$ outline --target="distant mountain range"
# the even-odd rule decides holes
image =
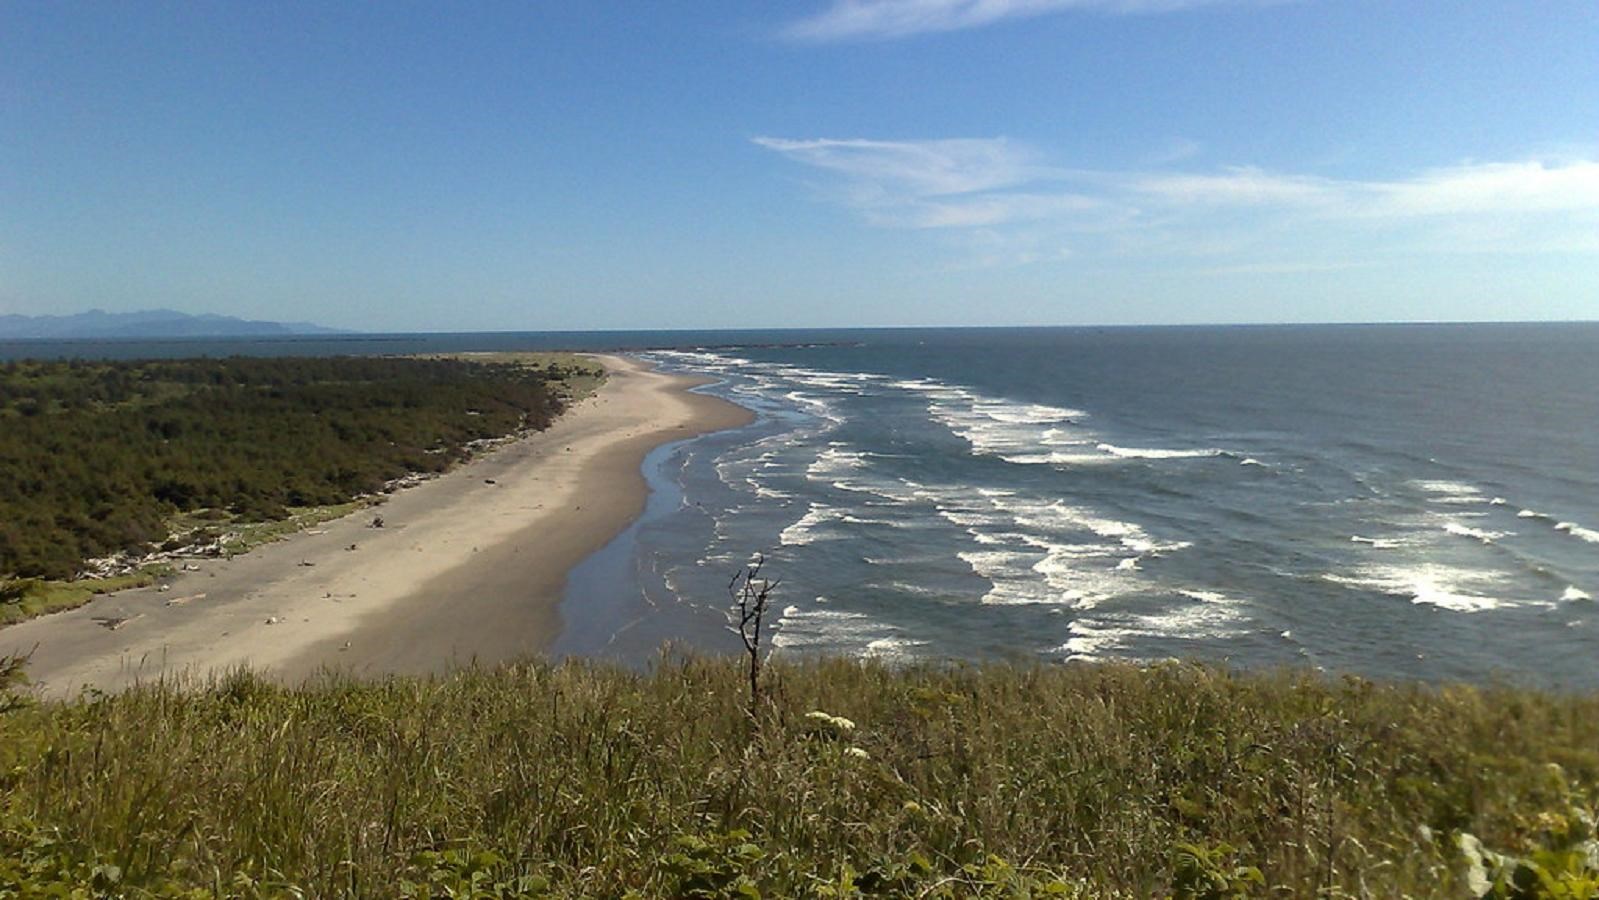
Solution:
[[[307,323],[284,323],[248,320],[215,314],[194,315],[166,309],[116,313],[95,309],[83,313],[55,316],[0,315],[0,340],[31,339],[165,338],[172,337],[235,337],[287,335],[334,334],[341,331]]]

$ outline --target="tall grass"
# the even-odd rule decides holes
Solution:
[[[294,690],[243,672],[202,685],[140,686],[118,695],[38,705],[0,714],[0,884],[99,879],[103,890],[196,896],[1221,896],[1248,889],[1249,866],[1262,873],[1263,895],[1456,896],[1463,886],[1455,835],[1470,831],[1491,847],[1521,851],[1544,845],[1579,816],[1599,778],[1599,698],[1510,689],[1392,685],[1301,673],[1240,674],[1192,665],[940,666],[901,668],[842,660],[772,663],[755,719],[737,662],[670,656],[645,674],[571,662],[364,683],[332,677]],[[1191,869],[1221,886],[1205,895]]]

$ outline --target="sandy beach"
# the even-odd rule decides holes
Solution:
[[[540,652],[561,629],[558,608],[568,571],[626,527],[642,508],[648,492],[640,465],[649,450],[663,443],[747,423],[750,411],[716,398],[689,392],[694,380],[658,373],[636,360],[606,356],[609,378],[595,395],[580,402],[547,430],[504,446],[436,479],[393,494],[386,502],[229,560],[200,560],[157,586],[99,597],[83,607],[0,629],[0,654],[32,652],[29,675],[42,694],[60,697],[88,687],[112,691],[138,680],[177,674],[201,675],[246,665],[292,683],[329,667],[364,675],[436,672],[474,662],[489,664]],[[370,527],[375,514],[383,517],[383,528]]]

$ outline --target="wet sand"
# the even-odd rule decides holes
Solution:
[[[438,672],[474,662],[488,664],[540,653],[560,634],[559,604],[569,570],[620,532],[642,511],[648,490],[639,466],[650,449],[663,443],[747,423],[750,411],[716,398],[690,393],[694,380],[657,373],[635,360],[602,356],[610,376],[596,395],[581,402],[547,430],[507,445],[434,480],[394,494],[385,503],[229,560],[196,561],[199,569],[164,580],[170,590],[138,589],[100,597],[83,607],[0,629],[0,654],[32,651],[28,675],[45,696],[65,696],[87,687],[113,691],[139,680],[178,674],[200,676],[246,665],[292,683],[330,667],[365,676]],[[100,624],[103,619],[127,619],[115,631]],[[383,516],[384,528],[369,527],[374,514]]]

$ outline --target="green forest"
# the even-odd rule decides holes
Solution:
[[[440,472],[469,453],[472,442],[545,427],[564,407],[575,365],[530,365],[451,358],[239,358],[114,362],[12,362],[0,364],[0,546],[0,577],[62,579],[76,576],[87,559],[148,550],[169,541],[175,516],[201,512],[215,519],[261,521],[283,518],[290,508],[341,503],[383,490],[388,482],[410,473]]]

